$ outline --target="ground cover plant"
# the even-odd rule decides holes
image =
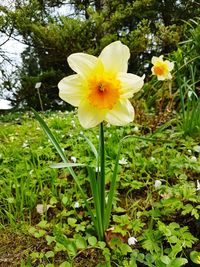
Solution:
[[[59,161],[59,156],[40,128],[31,112],[18,114],[16,120],[8,115],[2,117],[1,130],[1,182],[0,200],[1,206],[1,266],[78,266],[188,266],[196,266],[190,259],[190,252],[199,251],[200,222],[199,217],[199,177],[200,169],[199,160],[200,154],[199,139],[184,136],[179,130],[179,117],[175,125],[153,132],[140,125],[133,124],[123,127],[105,125],[106,157],[110,161],[106,167],[106,178],[113,169],[117,150],[116,144],[123,136],[130,135],[135,137],[123,143],[120,159],[120,164],[117,181],[117,190],[114,200],[114,206],[111,221],[111,227],[106,233],[106,241],[98,241],[82,198],[72,178],[66,169],[51,169],[50,165]],[[98,129],[83,130],[79,124],[76,111],[41,114],[60,142],[70,162],[95,164],[93,154],[82,136],[82,131],[97,147],[98,139]],[[91,195],[87,173],[86,169],[77,167],[76,170],[82,187]],[[131,243],[130,237],[134,237],[136,241]]]

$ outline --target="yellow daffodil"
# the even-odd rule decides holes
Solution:
[[[151,70],[153,75],[156,75],[158,80],[168,80],[172,78],[171,71],[172,71],[174,67],[174,63],[167,60],[163,60],[163,55],[162,55],[158,57],[153,56],[151,62],[153,65],[152,69]]]
[[[144,78],[127,72],[128,64],[128,60],[130,56],[129,48],[121,43],[119,40],[106,46],[98,57],[83,53],[76,53],[69,56],[68,59],[69,66],[77,73],[75,74],[64,78],[58,83],[59,92],[59,96],[65,101],[78,108],[78,115],[81,125],[85,128],[90,128],[95,126],[104,121],[106,121],[111,124],[121,126],[133,121],[134,117],[134,110],[129,100],[134,94],[142,88],[144,82]]]

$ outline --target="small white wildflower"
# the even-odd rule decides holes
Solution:
[[[83,135],[83,131],[82,132],[81,130],[80,135]]]
[[[22,148],[24,148],[28,147],[28,142],[26,141],[22,144]]]
[[[99,135],[96,135],[96,138],[99,139]]]
[[[75,126],[75,121],[73,120],[71,120],[71,123],[74,128]]]
[[[108,196],[106,196],[105,198],[105,202],[107,205],[108,201]]]
[[[133,129],[134,132],[139,132],[139,129],[136,125]]]
[[[97,166],[95,170],[97,173],[101,171],[100,165],[99,167]]]
[[[197,145],[193,147],[194,151],[198,153],[200,153],[200,146],[198,145]]]
[[[42,204],[38,204],[36,207],[37,212],[40,214],[42,214],[46,211],[52,206],[50,205],[45,205],[45,206]]]
[[[154,186],[155,188],[159,188],[162,184],[163,183],[159,180],[155,180]]]
[[[76,203],[75,201],[74,208],[77,209],[81,206],[80,205],[78,201]]]
[[[199,191],[200,189],[200,181],[198,179],[197,182],[197,186],[196,190]]]
[[[197,158],[194,156],[193,155],[190,159],[191,162],[197,162]]]
[[[192,95],[193,95],[193,91],[189,90],[188,92],[188,96],[190,100]]]
[[[75,158],[77,157],[71,156],[71,161],[73,161],[73,163],[76,163],[77,159]]]
[[[134,245],[137,243],[137,239],[134,237],[129,237],[128,240],[128,244],[129,246]]]
[[[191,154],[193,152],[189,149],[188,148],[188,153]]]
[[[15,138],[14,136],[10,136],[10,141],[13,142]]]
[[[156,160],[155,159],[152,155],[152,157],[150,157],[150,161],[152,162]]]
[[[41,86],[41,82],[37,82],[35,85],[35,89],[39,89]]]
[[[123,158],[119,160],[119,164],[124,165],[128,164],[128,163],[127,159]]]

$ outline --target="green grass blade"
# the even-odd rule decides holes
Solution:
[[[101,239],[101,242],[104,238],[104,233],[102,221],[101,210],[100,200],[98,188],[96,177],[95,173],[92,168],[88,167],[89,178],[90,180],[90,185],[92,190],[92,194],[94,202],[96,213],[96,228],[98,235],[100,241]]]
[[[72,167],[87,166],[85,164],[75,163],[65,163],[61,162],[63,163],[56,163],[49,166],[52,168],[67,168]]]
[[[112,210],[113,198],[115,190],[116,180],[118,168],[120,155],[121,146],[121,142],[120,141],[118,151],[115,163],[115,165],[112,177],[111,176],[111,181],[109,193],[108,198],[105,214],[104,220],[104,224],[105,230],[108,228],[110,219],[111,211]]]
[[[101,217],[103,230],[105,230],[104,224],[105,208],[105,156],[104,139],[104,133],[103,124],[102,122],[99,126],[99,160],[100,172],[98,176],[98,180],[97,183],[99,192],[101,211]]]
[[[90,147],[96,158],[97,160],[98,158],[98,153],[94,145],[86,136],[82,134],[81,136],[83,136]]]
[[[61,157],[64,163],[68,164],[67,158],[59,144],[56,138],[51,131],[45,122],[33,108],[32,110],[36,118],[40,124],[42,128],[50,140]],[[83,191],[81,186],[75,173],[71,167],[68,167],[68,169],[70,173],[74,179],[81,194],[87,209],[91,217],[94,224],[96,223],[96,221],[94,215],[91,210],[91,208],[88,203],[85,193]]]
[[[59,144],[56,138],[50,130],[46,123],[44,121],[37,112],[33,109],[32,110],[36,118],[40,124],[43,130],[48,137],[51,142],[54,146],[60,156],[64,162],[67,162],[67,159],[65,154]]]

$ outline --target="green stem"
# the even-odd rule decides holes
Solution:
[[[104,140],[104,136],[103,123],[101,123],[99,127],[99,154],[100,160],[99,164],[100,170],[99,169],[100,174],[98,178],[99,194],[100,198],[101,216],[102,228],[104,232],[105,230],[104,225],[104,221],[105,203],[105,155]]]
[[[120,141],[119,145],[118,152],[116,159],[115,165],[113,173],[111,180],[109,193],[108,196],[108,200],[106,208],[105,217],[104,222],[105,230],[108,228],[111,214],[112,207],[113,203],[113,199],[115,190],[116,182],[118,167],[119,163],[118,165],[120,155],[121,143]]]

